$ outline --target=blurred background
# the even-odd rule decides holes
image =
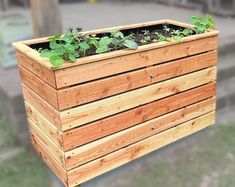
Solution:
[[[213,15],[218,29],[221,33],[219,37],[218,85],[217,94],[217,122],[215,126],[151,154],[82,185],[88,187],[205,187],[235,187],[235,87],[235,0],[137,0],[91,0],[87,1],[79,0],[7,0],[0,0],[0,118],[0,187],[59,187],[63,186],[44,164],[31,148],[28,136],[27,124],[18,71],[16,65],[15,50],[10,46],[13,41],[28,39],[43,36],[53,35],[59,32],[63,32],[72,27],[81,27],[86,30],[161,19],[174,19],[180,21],[189,22],[189,17],[193,15],[199,16],[209,13]]]

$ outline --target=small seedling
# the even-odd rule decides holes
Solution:
[[[49,58],[50,61],[53,67],[58,67],[62,65],[66,61],[75,62],[77,58],[86,56],[89,54],[90,56],[89,50],[96,54],[104,53],[115,50],[126,48],[133,49],[137,49],[138,47],[136,39],[136,33],[132,32],[128,35],[124,35],[123,31],[115,30],[109,31],[108,33],[104,33],[104,37],[98,37],[95,35],[87,35],[81,32],[81,28],[68,29],[70,30],[64,35],[58,34],[50,38],[49,47],[48,49],[39,49],[40,56]],[[145,29],[141,31],[142,38],[139,42],[143,45],[153,42],[173,41],[183,42],[185,36],[189,36],[193,34],[199,34],[207,32],[215,29],[215,24],[213,18],[208,14],[206,18],[193,16],[190,20],[195,26],[191,29],[187,28],[183,29],[173,30],[166,25],[163,26],[162,30],[164,35],[160,33],[156,32],[154,33],[150,30]]]
[[[164,31],[169,32],[170,32],[170,28],[168,26],[164,25],[163,28]]]

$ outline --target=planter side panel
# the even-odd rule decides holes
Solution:
[[[20,67],[21,66],[25,68],[29,71],[31,72],[44,81],[53,87],[56,88],[56,85],[55,72],[48,69],[38,63],[23,53],[19,51],[17,51],[16,54]]]
[[[98,121],[73,129],[63,133],[63,146],[66,151],[70,150],[76,147],[89,143],[98,139],[120,131],[131,127],[141,123],[171,112],[173,111],[201,101],[215,96],[215,87],[216,87],[215,83],[210,83],[203,86],[174,95],[142,106],[117,114],[114,116],[108,117]]]
[[[205,128],[210,126],[215,123],[215,111],[205,115],[187,122],[186,122],[179,126],[170,129],[161,133],[129,146],[119,150],[115,152],[100,158],[82,166],[68,172],[68,182],[71,187],[81,184],[84,182],[104,173],[127,163],[133,160],[151,152],[169,144],[178,140],[201,130]]]
[[[104,77],[137,69],[153,65],[172,60],[189,56],[217,49],[217,36],[212,36],[214,37],[205,38],[193,41],[182,43],[160,48],[150,50],[114,58],[99,61],[95,63],[91,63],[64,69],[59,70],[55,72],[57,88],[61,88],[97,79]]]
[[[102,99],[110,96],[122,93],[138,88],[142,87],[175,77],[209,67],[215,66],[217,59],[217,51],[213,51],[201,54],[182,59],[153,66],[142,68],[142,69],[116,75],[106,78],[101,79],[87,83],[82,84],[68,88],[58,90],[58,102],[60,110],[68,109],[77,106],[90,102]]]

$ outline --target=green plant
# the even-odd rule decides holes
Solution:
[[[144,44],[143,45],[148,43],[151,42],[150,31],[148,30],[144,30],[142,31],[143,33],[143,37],[140,42],[142,43],[140,44]]]
[[[215,24],[213,19],[212,16],[208,15],[205,18],[201,17],[192,16],[190,19],[192,23],[195,27],[192,29],[198,34],[200,34],[206,32],[208,30],[214,30],[215,28]]]
[[[169,32],[170,32],[170,28],[168,26],[164,25],[163,28],[164,31]]]
[[[159,42],[167,41],[169,39],[167,37],[161,34],[157,33],[158,38],[157,39],[158,43]]]
[[[172,39],[179,42],[183,42],[184,38],[182,37],[184,37],[183,33],[179,30],[173,30],[171,33],[171,39]]]
[[[188,35],[193,34],[193,30],[191,29],[186,28],[186,29],[183,30],[182,33],[184,36],[190,36]]]
[[[48,49],[40,49],[39,51],[42,57],[46,57],[49,58],[50,62],[52,63],[53,67],[57,67],[61,66],[64,62],[65,60],[69,60],[73,62],[75,62],[79,55],[78,51],[79,45],[77,45],[76,40],[71,32],[67,32],[63,37],[61,34],[54,35],[56,36],[50,38],[50,50]]]
[[[98,44],[96,47],[96,53],[99,54],[107,52],[111,50],[111,47],[109,45],[113,42],[113,38],[111,38],[107,36],[103,37],[102,37],[97,44]]]
[[[138,47],[137,43],[135,41],[134,35],[133,33],[127,36],[124,36],[124,35],[121,31],[117,30],[113,30],[108,32],[110,33],[112,40],[113,38],[112,43],[114,45],[114,49],[119,49],[125,47],[129,48],[130,49],[137,49]]]
[[[62,65],[66,61],[75,62],[77,58],[95,54],[99,54],[108,52],[113,50],[124,49],[122,48],[137,49],[138,45],[136,42],[136,33],[132,32],[129,35],[125,36],[124,33],[118,30],[113,30],[98,36],[96,35],[89,35],[81,33],[81,28],[68,29],[70,30],[64,35],[58,34],[50,38],[49,47],[48,49],[39,49],[40,55],[49,59],[53,67],[58,67]],[[139,41],[142,45],[153,42],[173,41],[183,42],[184,37],[194,34],[199,34],[215,29],[215,24],[213,19],[209,14],[206,18],[200,17],[192,16],[190,20],[195,26],[191,29],[188,28],[184,29],[172,30],[168,25],[164,25],[162,29],[164,34],[163,34],[157,32],[153,33],[153,31],[145,29],[141,31],[141,40]]]

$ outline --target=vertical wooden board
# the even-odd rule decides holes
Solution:
[[[162,116],[154,119],[133,127],[106,137],[101,139],[77,148],[65,153],[66,165],[68,169],[76,168],[75,167],[86,163],[115,151],[119,149],[149,137],[185,122],[213,111],[215,110],[215,97],[189,106],[184,108]]]
[[[32,144],[35,150],[40,156],[42,159],[50,168],[63,183],[66,186],[68,186],[67,179],[67,173],[64,169],[64,168],[59,165],[58,163],[48,152],[37,140],[33,134],[30,134]]]
[[[148,67],[140,70],[129,72],[122,74],[91,82],[59,90],[58,91],[59,107],[61,110],[66,109],[93,101],[101,99],[117,94],[132,90],[137,88],[142,87],[168,79],[189,73],[195,71],[206,68],[211,67],[216,65],[217,59],[217,51],[210,51],[212,52],[205,53],[190,57],[178,60],[171,62],[158,65],[152,67]]]
[[[58,104],[57,91],[53,88],[50,86],[40,78],[39,78],[29,71],[23,67],[21,66],[19,66],[19,71],[23,84],[25,85],[34,91],[35,93],[39,95],[46,101],[55,108],[58,109],[59,109]]]
[[[34,136],[34,137],[48,152],[61,166],[61,167],[66,168],[65,161],[64,152],[52,141],[48,137],[41,129],[37,127],[32,120],[28,118],[29,127],[30,131]]]
[[[120,166],[160,148],[185,137],[201,130],[207,127],[212,125],[215,121],[215,111],[205,115],[187,122],[183,124],[173,128],[139,142],[124,148],[105,156],[79,167],[68,172],[68,183],[70,187],[78,185],[102,174]]]
[[[59,129],[61,129],[60,120],[60,113],[50,105],[46,102],[29,88],[23,84],[22,83],[22,88],[24,97],[26,101],[32,105],[42,115],[55,126]]]
[[[61,112],[60,115],[62,130],[66,130],[88,123],[111,115],[142,105],[177,93],[199,86],[210,82],[216,80],[216,69],[217,68],[213,67],[183,76],[142,88],[135,90],[122,94],[105,99],[88,104],[71,109]]]
[[[55,72],[41,65],[36,61],[27,56],[23,53],[19,51],[17,51],[16,54],[19,64],[20,65],[27,69],[34,74],[46,82],[53,87],[56,88]]]
[[[26,101],[25,102],[26,112],[29,119],[33,121],[35,125],[43,131],[51,140],[52,141],[63,150],[63,136],[61,131],[60,131],[44,117],[30,104]]]
[[[179,43],[174,45],[169,46],[136,53],[104,60],[78,66],[68,68],[59,70],[58,69],[55,73],[57,88],[68,87],[68,86],[88,81],[108,76],[133,70],[168,61],[197,54],[217,49],[217,36],[212,36],[214,37],[205,38],[193,41],[183,43]]]
[[[122,130],[154,118],[181,108],[186,106],[209,98],[215,96],[215,83],[211,83],[206,85],[169,97],[148,104],[116,115],[73,129],[64,133],[63,136],[63,140],[64,150],[69,150],[76,147],[90,142],[108,135]]]

